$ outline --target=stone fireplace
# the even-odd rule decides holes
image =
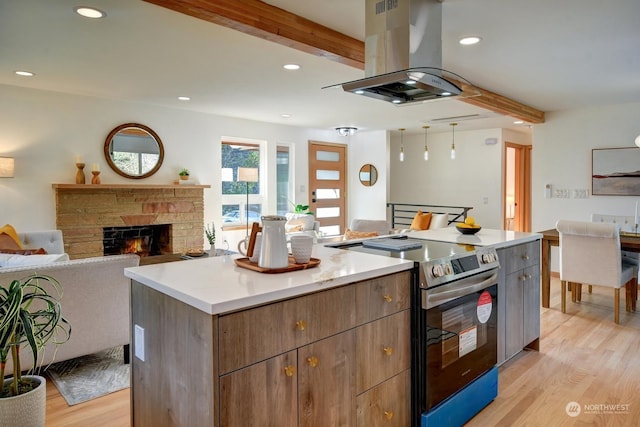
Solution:
[[[163,239],[160,248],[154,248],[162,254],[171,253],[183,253],[192,248],[202,248],[204,243],[203,229],[204,225],[204,210],[203,194],[208,185],[187,186],[173,185],[128,185],[54,184],[56,203],[56,227],[62,231],[66,251],[72,259],[101,256],[113,248],[105,248],[105,229],[120,228],[131,230],[137,227],[143,229],[150,226],[165,226],[164,237],[156,237],[151,239]],[[140,246],[151,241],[148,237],[141,236]],[[148,250],[140,248],[142,252]]]

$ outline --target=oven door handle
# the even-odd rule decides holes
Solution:
[[[451,286],[445,285],[435,289],[425,291],[427,295],[426,302],[426,307],[427,309],[447,302],[463,296],[468,295],[489,287],[497,283],[497,278],[498,274],[497,271],[481,282],[477,282],[477,277],[473,277],[455,282],[455,284]],[[470,282],[472,283],[466,286],[465,285],[464,281]]]

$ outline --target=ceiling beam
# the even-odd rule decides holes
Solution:
[[[150,3],[229,28],[236,30],[318,56],[364,70],[364,42],[350,37],[297,15],[258,0],[143,0]],[[460,98],[460,101],[501,114],[513,117],[532,124],[544,123],[545,119],[544,112],[511,99],[481,88],[464,83],[460,84],[463,91],[474,91],[480,95]]]

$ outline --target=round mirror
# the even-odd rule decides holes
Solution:
[[[149,177],[159,170],[164,158],[164,148],[158,135],[151,129],[145,125],[134,123],[128,123],[119,126],[112,130],[106,139],[104,147],[104,153],[108,164],[116,173],[127,178],[138,179]]]
[[[366,164],[361,167],[359,174],[359,178],[361,183],[365,186],[373,186],[377,181],[378,177],[378,173],[376,167],[370,164]]]

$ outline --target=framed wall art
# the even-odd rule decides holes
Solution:
[[[592,149],[592,195],[640,196],[640,148],[618,148],[596,149]]]

